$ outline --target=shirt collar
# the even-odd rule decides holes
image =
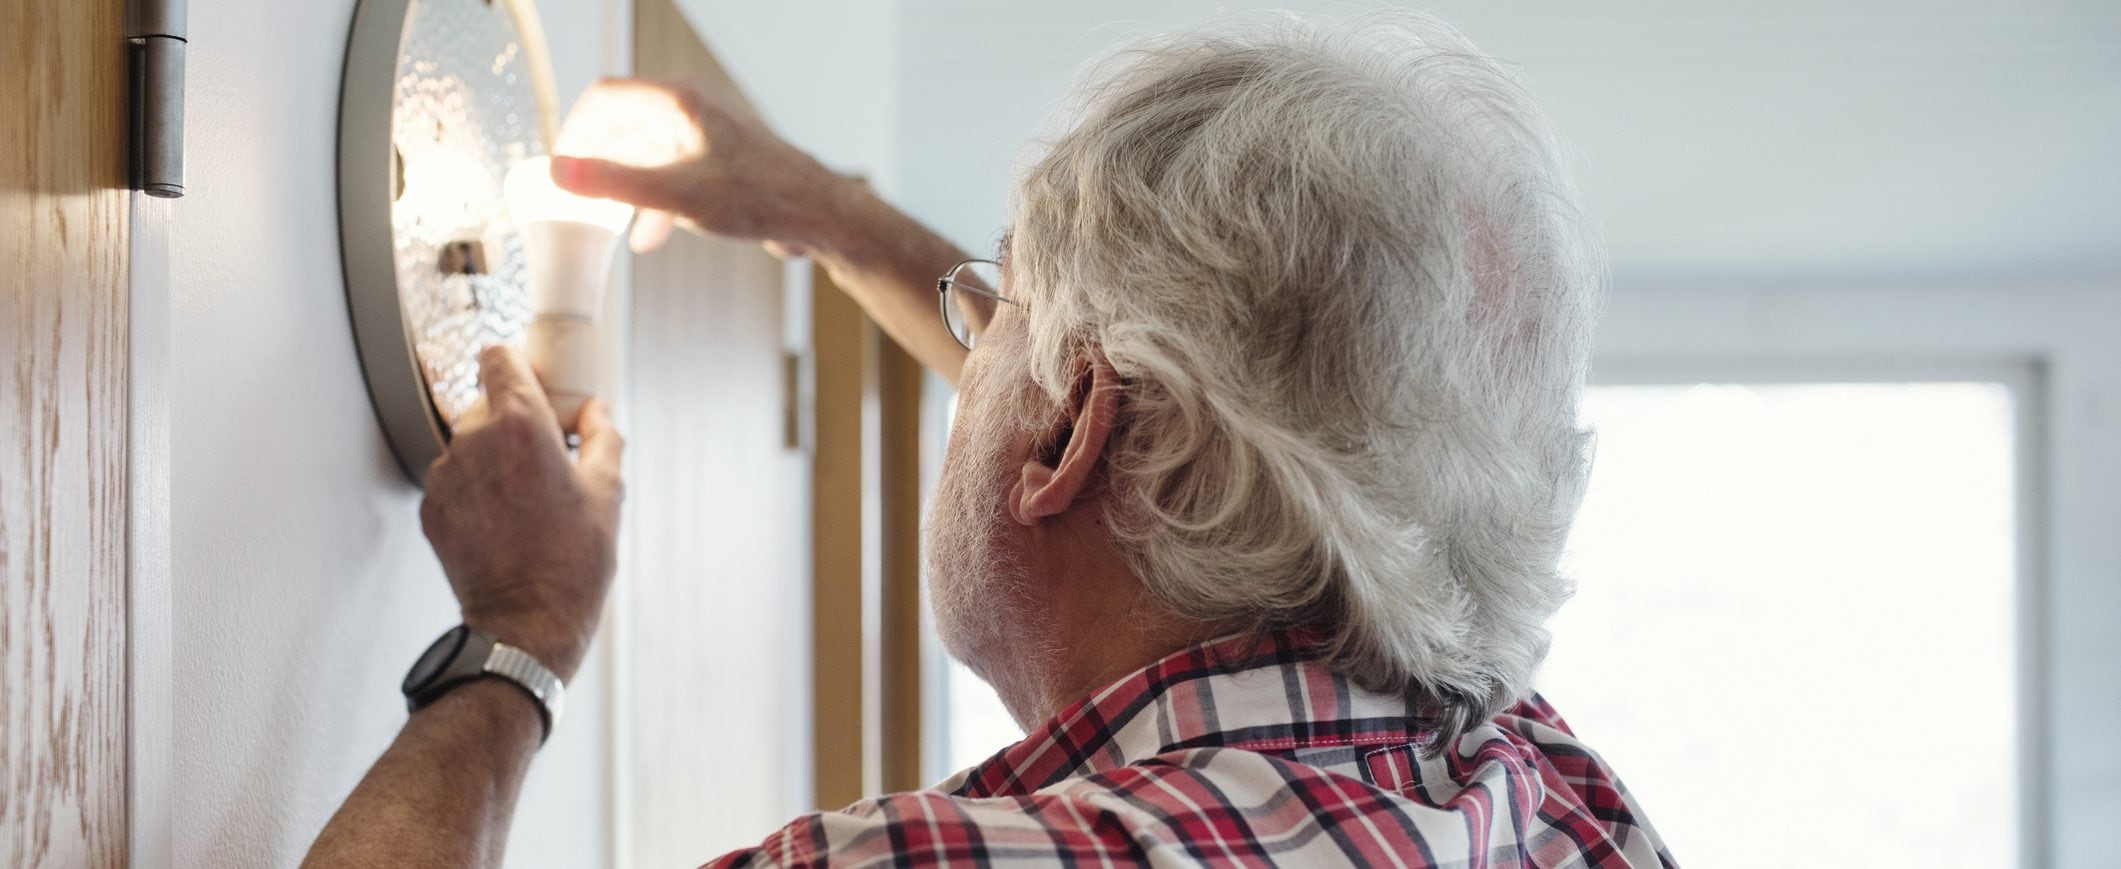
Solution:
[[[1061,711],[1019,742],[937,787],[960,797],[1019,796],[1068,779],[1115,769],[1172,751],[1216,747],[1266,751],[1290,751],[1318,747],[1402,744],[1426,740],[1428,729],[1416,714],[1420,704],[1412,697],[1365,692],[1328,668],[1326,647],[1310,632],[1279,631],[1227,637],[1178,651],[1124,677]]]

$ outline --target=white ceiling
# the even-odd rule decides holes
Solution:
[[[1624,281],[2078,276],[2121,273],[2121,2],[2110,0],[1786,2],[1475,2],[1448,0],[1425,6],[1465,29],[1484,48],[1523,67],[1533,89],[1584,157],[1579,175],[1606,227],[1617,276]],[[1189,26],[1226,5],[1192,0],[899,0],[894,190],[914,211],[963,241],[984,244],[999,227],[1012,157],[1082,61],[1130,35]],[[1366,4],[1295,2],[1288,6],[1343,16],[1375,8]]]

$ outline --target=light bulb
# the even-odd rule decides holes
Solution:
[[[475,157],[460,150],[436,146],[405,153],[401,168],[403,184],[393,211],[399,223],[421,231],[431,238],[446,237],[463,228],[477,226],[484,222],[479,212],[481,203],[491,201],[491,176],[483,163]]]
[[[529,353],[563,429],[573,431],[583,402],[598,391],[601,381],[598,323],[602,292],[621,233],[633,215],[634,207],[614,200],[586,198],[561,189],[551,180],[550,158],[540,156],[519,161],[504,178],[503,191],[513,221],[521,233],[527,259],[528,296],[534,318],[527,329]]]

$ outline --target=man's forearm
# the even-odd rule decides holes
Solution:
[[[512,811],[529,764],[540,742],[542,725],[535,704],[516,687],[496,679],[484,679],[459,687],[414,714],[391,746],[374,765],[316,840],[303,864],[307,867],[500,866]]]
[[[944,327],[939,316],[936,280],[953,264],[969,257],[959,248],[874,195],[864,186],[850,181],[834,191],[824,212],[830,216],[808,247],[833,278],[902,348],[954,385],[958,380],[967,352]]]

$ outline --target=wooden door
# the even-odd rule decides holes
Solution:
[[[613,632],[616,664],[615,836],[620,865],[689,865],[753,843],[809,808],[835,809],[878,790],[909,790],[920,783],[920,601],[917,548],[920,370],[818,269],[786,269],[757,245],[680,234],[664,249],[634,259],[625,400],[630,444],[627,563]],[[742,96],[707,47],[714,38],[741,39],[743,34],[697,34],[671,0],[634,0],[634,66],[640,75],[687,80]]]
[[[124,8],[120,0],[10,1],[0,4],[0,297],[0,584],[0,865],[15,867],[119,866],[127,862],[127,674],[129,285]]]
[[[621,866],[689,866],[759,839],[791,818],[802,793],[795,773],[807,746],[791,723],[805,689],[802,655],[804,453],[791,435],[784,348],[784,265],[756,244],[679,233],[663,249],[633,258],[623,413],[629,441],[626,552],[611,640],[615,656],[615,841]],[[671,0],[636,0],[633,57],[639,74],[681,79],[734,93],[736,88]]]

